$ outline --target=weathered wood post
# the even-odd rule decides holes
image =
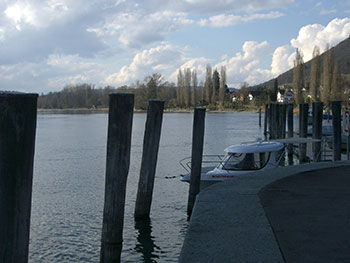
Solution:
[[[205,120],[205,108],[195,108],[194,115],[192,142],[191,172],[189,192],[188,202],[187,213],[189,217],[191,216],[195,201],[196,197],[200,190],[200,184],[201,172],[203,149],[204,136]]]
[[[264,136],[266,140],[267,137],[267,129],[268,113],[269,109],[268,108],[268,104],[265,104],[265,108],[264,121]]]
[[[294,129],[293,125],[294,121],[293,110],[294,107],[293,104],[288,104],[287,111],[288,109],[288,138],[290,138],[294,137]],[[293,161],[293,144],[288,144],[287,148],[288,150],[289,163],[291,164]]]
[[[270,123],[270,134],[269,138],[272,139],[276,139],[276,113],[277,105],[275,104],[270,104],[270,112],[271,110],[270,116],[271,114]]]
[[[269,106],[268,115],[268,127],[269,135],[269,139],[272,139],[273,133],[273,123],[272,125],[273,121],[273,106],[272,102]]]
[[[259,108],[259,127],[261,127],[261,108]]]
[[[282,104],[282,118],[281,116],[282,122],[282,131],[281,138],[286,138],[286,116],[287,104]]]
[[[333,119],[332,117],[333,133],[333,161],[341,160],[341,101],[332,101],[332,113]]]
[[[321,140],[322,139],[322,130],[323,110],[323,103],[321,102],[313,102],[312,107],[312,138]],[[313,161],[316,162],[320,162],[321,160],[321,141],[320,142],[316,142],[312,143],[313,157]]]
[[[11,93],[0,92],[0,209],[1,213],[0,218],[0,262],[7,263],[28,262],[28,254],[32,192],[33,168],[35,141],[37,110],[37,94]]]
[[[306,138],[307,136],[307,128],[308,108],[308,104],[306,103],[304,103],[299,105],[299,124],[300,122],[299,131],[299,137],[302,138]],[[307,144],[305,143],[300,143],[299,146],[299,162],[302,163],[306,162],[306,157]]]
[[[131,137],[133,116],[134,98],[134,94],[118,93],[113,93],[109,95],[109,112],[108,127],[107,150],[106,172],[105,191],[105,199],[103,215],[102,237],[101,244],[100,262],[106,263],[119,262],[122,248],[122,238],[124,215],[126,185],[130,162]]]
[[[164,105],[164,101],[160,100],[150,100],[147,113],[147,120],[146,120],[144,137],[143,146],[143,150],[140,174],[136,201],[135,212],[134,214],[135,218],[140,218],[149,217],[151,206],[154,183],[157,161],[159,146],[160,139]]]
[[[275,139],[277,139],[281,138],[281,121],[280,117],[281,113],[281,106],[280,104],[276,104],[276,108],[275,121]]]

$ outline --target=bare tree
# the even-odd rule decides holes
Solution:
[[[190,107],[191,101],[191,91],[190,93],[191,85],[191,70],[188,68],[187,67],[184,71],[184,102],[186,107]]]
[[[330,106],[330,103],[332,91],[332,79],[333,75],[334,63],[332,51],[327,46],[327,50],[325,53],[325,57],[323,63],[323,83],[321,93],[321,97],[324,104]]]
[[[192,73],[192,88],[191,97],[192,105],[195,106],[197,105],[197,89],[198,85],[197,74],[195,70],[193,70]]]
[[[318,46],[315,46],[313,52],[313,58],[311,62],[311,67],[310,86],[310,93],[312,101],[320,101],[320,91],[321,77],[321,73],[320,54],[320,50]]]
[[[343,94],[341,74],[339,70],[339,68],[338,63],[335,63],[334,66],[333,74],[332,79],[332,88],[331,99],[334,100],[342,100],[343,98]]]
[[[304,99],[303,95],[302,90],[304,87],[304,64],[302,55],[301,50],[300,52],[298,48],[296,51],[296,57],[294,62],[293,75],[293,86],[294,98],[296,105],[299,105],[300,103],[304,103]]]
[[[212,87],[212,69],[210,65],[208,64],[206,68],[206,77],[204,86],[205,90],[205,98],[207,102],[207,103],[211,103]]]
[[[177,79],[177,104],[180,106],[182,106],[184,101],[183,96],[184,77],[184,74],[182,72],[181,67],[178,72]]]

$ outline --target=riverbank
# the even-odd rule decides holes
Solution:
[[[349,226],[348,220],[350,213],[347,198],[350,194],[350,178],[346,176],[349,172],[350,166],[350,161],[326,162],[285,167],[268,171],[258,172],[240,179],[219,183],[205,189],[198,195],[189,227],[181,253],[179,262],[301,262],[307,257],[309,262],[343,262],[350,259],[346,248],[350,245],[347,238]],[[308,246],[304,247],[305,239]]]
[[[106,113],[108,112],[108,108],[78,108],[56,109],[42,109],[38,108],[38,112],[40,113],[57,114],[71,114],[98,113]],[[260,108],[249,108],[242,110],[244,109],[233,109],[215,110],[211,110],[208,108],[205,110],[208,112],[220,113],[239,112],[257,113],[259,109]],[[165,114],[166,113],[190,113],[194,111],[194,109],[189,109],[173,108],[171,109],[164,109]],[[143,113],[148,111],[144,110],[135,109],[134,112],[137,113]],[[262,109],[262,113],[264,113],[264,109]]]

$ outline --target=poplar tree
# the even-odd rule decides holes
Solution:
[[[212,70],[210,65],[208,64],[206,68],[206,77],[204,86],[205,92],[205,99],[208,104],[212,103],[211,102],[212,88]]]
[[[321,73],[320,54],[320,50],[318,46],[315,46],[313,52],[313,58],[311,62],[310,84],[310,93],[312,101],[317,102],[315,101],[320,101],[320,91],[321,77]]]
[[[300,52],[298,48],[296,51],[296,57],[294,62],[293,75],[293,84],[294,100],[296,105],[300,105],[298,104],[304,103],[304,96],[303,98],[302,90],[304,86],[304,64],[301,51]]]
[[[332,88],[331,99],[334,100],[342,100],[343,98],[342,86],[341,79],[341,75],[339,71],[339,67],[337,62],[336,64],[335,62],[334,67],[332,79]]]
[[[211,101],[213,105],[216,105],[218,95],[220,86],[220,79],[219,74],[217,70],[216,68],[213,73],[212,84],[213,82],[212,99]]]
[[[224,101],[226,90],[226,67],[224,66],[221,67],[220,78],[220,82],[219,97],[220,107],[223,107],[224,105]]]
[[[192,73],[192,84],[191,97],[192,105],[195,106],[197,105],[197,89],[198,85],[197,74],[195,70],[193,70]]]
[[[179,106],[182,106],[184,101],[183,98],[183,90],[184,80],[184,76],[180,67],[177,77],[177,102]]]
[[[191,70],[188,68],[187,67],[184,71],[184,102],[186,107],[190,107],[191,101],[191,91],[190,93],[191,85]]]
[[[321,96],[324,104],[330,106],[330,103],[332,91],[332,81],[334,64],[332,51],[327,47],[327,49],[323,63],[323,83]]]

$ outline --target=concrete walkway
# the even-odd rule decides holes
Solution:
[[[259,172],[234,180],[219,183],[205,189],[198,195],[189,227],[180,256],[179,262],[308,262],[350,262],[349,253],[347,249],[350,245],[350,208],[350,162],[343,162],[308,164],[281,168],[263,172]],[[332,175],[337,179],[333,180]]]

